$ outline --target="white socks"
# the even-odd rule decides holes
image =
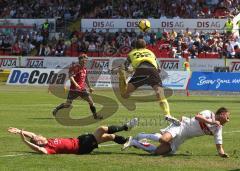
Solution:
[[[134,146],[150,153],[154,153],[157,148],[156,146],[149,143],[142,143],[138,141],[135,139],[134,138],[131,142],[131,146]]]
[[[139,133],[136,138],[137,139],[139,140],[144,139],[149,139],[150,140],[159,142],[159,140],[162,136],[163,135],[159,133],[151,134]]]

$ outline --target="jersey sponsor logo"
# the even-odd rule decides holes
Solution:
[[[65,73],[57,73],[54,71],[49,70],[47,71],[41,71],[36,69],[30,70],[25,70],[16,69],[12,70],[10,75],[8,79],[8,84],[19,84],[17,85],[25,84],[34,85],[39,84],[37,85],[54,84],[64,84],[67,77],[67,74]]]
[[[160,69],[167,70],[179,70],[179,60],[160,60]]]
[[[27,60],[26,67],[31,68],[43,68],[44,66],[44,59],[42,58],[27,58]]]
[[[17,58],[0,58],[0,67],[7,67],[11,68],[12,67],[16,67],[17,65]]]
[[[132,55],[136,58],[140,58],[147,57],[154,57],[150,54],[152,53],[146,52],[136,52]]]
[[[231,72],[240,72],[240,62],[232,62],[232,65]]]

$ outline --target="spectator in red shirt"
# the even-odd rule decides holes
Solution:
[[[91,87],[88,80],[87,73],[86,64],[87,60],[87,56],[86,54],[82,54],[78,59],[79,59],[79,63],[77,64],[74,63],[70,66],[69,71],[69,77],[71,82],[69,94],[68,92],[67,102],[61,104],[54,109],[52,113],[55,117],[59,109],[68,108],[71,106],[73,100],[79,97],[88,102],[89,104],[90,109],[93,115],[94,119],[102,119],[102,116],[96,112],[96,108],[93,101],[92,97],[88,94],[91,93],[95,90],[91,88]],[[88,86],[89,90],[89,92],[86,90],[86,85]]]
[[[127,139],[122,136],[121,136],[114,134],[114,133],[122,131],[128,131],[139,123],[137,118],[134,118],[122,126],[114,126],[116,125],[108,126],[102,126],[97,129],[93,134],[85,134],[81,135],[77,138],[47,138],[41,135],[37,135],[34,133],[26,131],[21,130],[17,128],[13,128],[13,127],[8,128],[8,132],[15,134],[19,134],[25,144],[35,151],[42,154],[86,154],[90,153],[96,148],[98,148],[98,144],[110,141],[113,141],[118,144],[123,144],[127,142]]]
[[[18,41],[16,41],[12,47],[12,54],[15,55],[21,55],[22,51],[22,49]]]

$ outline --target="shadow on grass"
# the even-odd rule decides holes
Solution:
[[[102,152],[98,151],[95,151],[90,154],[92,155],[109,155],[113,154],[126,155],[140,155],[138,153],[132,152],[124,152],[122,151],[118,152],[114,152],[100,151]]]
[[[206,155],[198,154],[200,155],[196,154],[196,155],[185,153],[174,154],[162,155],[157,155],[151,154],[145,153],[147,154],[132,152],[125,151],[127,152],[122,151],[118,152],[110,152],[104,151],[105,152],[95,151],[90,154],[92,155],[109,155],[113,154],[126,155],[134,155],[148,157],[203,157],[218,156],[216,155]]]
[[[45,118],[27,118],[27,119],[40,120],[52,120],[56,118],[51,117],[47,117]]]
[[[191,155],[185,154],[181,154],[165,155],[157,155],[146,153],[146,154],[134,152],[125,151],[115,152],[99,151],[95,151],[90,154],[95,155],[109,155],[113,154],[126,155],[132,155],[151,157],[166,157],[181,156],[193,156]]]

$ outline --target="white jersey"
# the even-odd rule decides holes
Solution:
[[[188,138],[205,135],[213,135],[215,140],[215,144],[222,144],[222,126],[218,127],[217,125],[205,124],[207,123],[200,122],[195,119],[195,117],[191,118],[183,118],[183,131],[183,136],[187,136],[185,137]],[[215,115],[212,111],[208,110],[205,110],[198,113],[199,114],[201,115],[205,118],[213,122],[214,120],[215,122]]]
[[[193,117],[193,118],[184,117],[183,116],[182,121],[180,126],[176,126],[172,124],[166,128],[161,130],[162,133],[167,132],[168,132],[172,135],[173,139],[171,143],[172,152],[175,153],[179,146],[180,145],[187,139],[199,136],[208,135],[213,135],[215,140],[215,144],[222,144],[222,126],[218,127],[217,125],[213,125],[200,122]],[[208,120],[213,121],[215,120],[215,114],[211,111],[209,110],[205,110],[198,113]]]

